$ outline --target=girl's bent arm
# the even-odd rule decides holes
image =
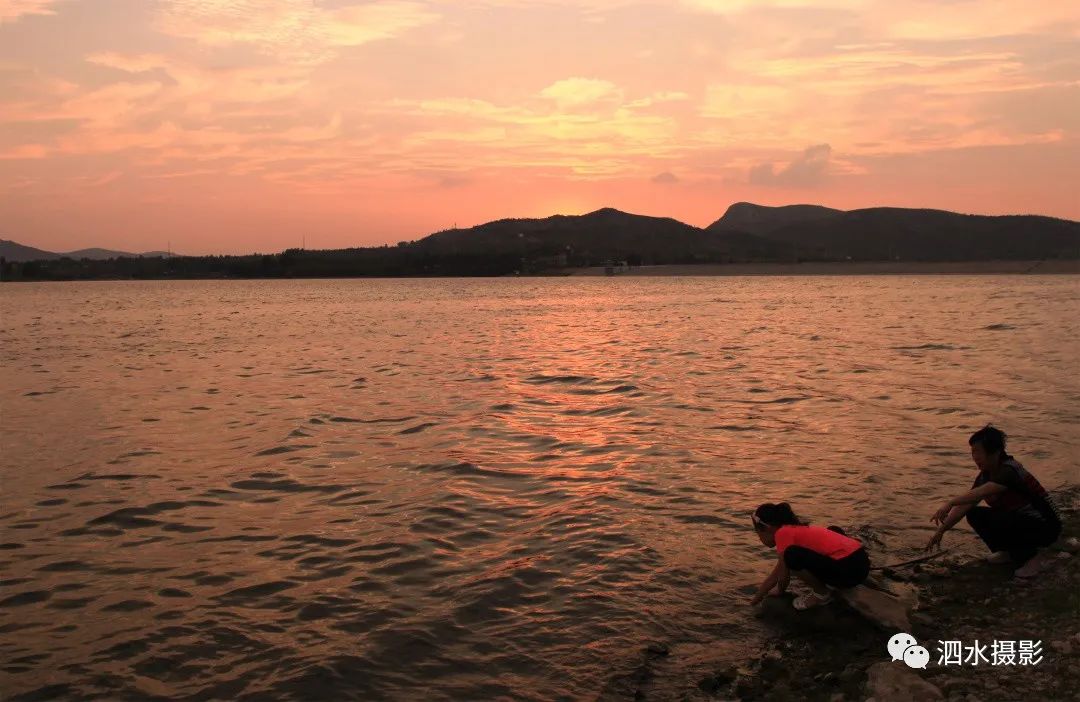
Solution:
[[[757,592],[752,599],[750,603],[755,604],[761,602],[777,583],[781,581],[786,581],[788,575],[786,566],[781,555],[778,560],[772,572],[762,583],[759,587]]]

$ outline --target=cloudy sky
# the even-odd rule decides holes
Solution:
[[[1080,5],[1060,0],[155,0],[0,0],[0,237],[56,251],[95,245],[137,251],[171,247],[184,253],[275,251],[306,241],[309,248],[383,244],[504,217],[583,213],[605,206],[707,225],[736,200],[766,204],[815,203],[844,208],[886,205],[941,208],[976,213],[1037,213],[1080,219]]]

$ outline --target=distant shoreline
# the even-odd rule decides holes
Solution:
[[[783,263],[769,262],[753,263],[635,266],[623,272],[614,273],[614,277],[625,276],[664,277],[677,276],[758,276],[911,275],[980,275],[1003,274],[1080,274],[1080,260],[1065,260],[1056,259],[1040,261],[989,261],[943,262],[885,261]],[[553,271],[550,275],[587,277],[607,275],[604,266]]]
[[[814,262],[793,263],[767,262],[717,264],[713,263],[633,266],[614,273],[612,277],[793,276],[956,275],[1071,275],[1080,274],[1080,259],[1050,259],[1039,261],[971,261],[949,262],[887,261]],[[216,276],[110,277],[63,279],[0,279],[0,283],[53,283],[76,282],[203,280],[307,280],[475,278],[497,278],[604,277],[609,275],[603,266],[572,268],[561,268],[523,275],[464,276],[443,275],[265,276],[220,275]]]

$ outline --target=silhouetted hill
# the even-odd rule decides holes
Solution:
[[[50,260],[60,258],[59,254],[19,244],[13,241],[0,239],[0,257],[3,257],[6,261],[18,262],[38,260]]]
[[[722,217],[706,228],[711,231],[739,231],[761,235],[789,225],[820,220],[825,220],[844,213],[843,211],[820,206],[803,204],[774,207],[764,206],[743,202],[739,202],[730,206]]]
[[[845,211],[807,205],[769,207],[737,202],[718,220],[707,228],[713,231],[722,232],[740,229],[785,245],[782,250],[785,257],[806,260],[923,260],[927,261],[1036,260],[1051,258],[1080,258],[1080,222],[1033,215],[994,216],[969,215],[937,210],[882,207]]]
[[[966,215],[936,210],[889,208],[872,208],[844,212],[834,217],[791,224],[769,232],[768,237],[791,245],[793,255],[804,258],[827,259],[883,260],[887,259],[941,261],[1072,259],[1080,257],[1080,223],[1041,216],[990,216]]]
[[[767,257],[776,253],[782,248],[775,243],[744,232],[711,232],[672,219],[631,214],[610,208],[605,208],[583,215],[557,215],[541,219],[504,219],[465,229],[448,230],[431,235],[410,245],[432,255],[516,254],[526,257],[551,257],[563,254],[580,265],[595,264],[607,259],[651,263],[710,261]]]
[[[88,248],[61,254],[60,255],[74,259],[104,260],[123,257],[134,258],[164,256],[170,255],[166,252],[156,252],[134,253],[97,248]]]
[[[13,241],[5,240],[0,240],[0,256],[11,262],[21,262],[39,260],[53,260],[65,257],[77,260],[105,260],[124,257],[132,258],[167,256],[171,255],[166,252],[155,251],[138,254],[99,248],[87,248],[65,253],[51,252],[19,244]]]

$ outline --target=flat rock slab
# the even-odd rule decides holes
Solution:
[[[917,592],[913,587],[905,584],[897,584],[890,588],[892,595],[880,590],[862,585],[846,590],[837,591],[835,594],[862,615],[886,630],[894,632],[911,632],[909,613],[917,603]]]
[[[869,667],[866,686],[867,702],[917,702],[937,700],[943,700],[944,696],[940,689],[922,678],[918,673],[901,662],[880,662]]]

